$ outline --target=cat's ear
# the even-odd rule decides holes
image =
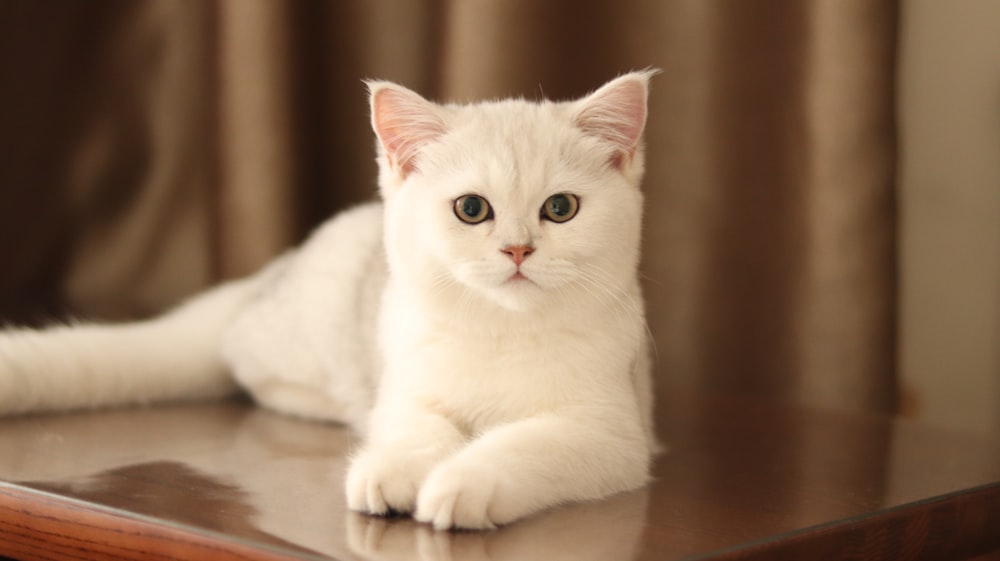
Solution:
[[[369,87],[373,128],[389,165],[397,174],[404,178],[415,170],[417,157],[422,147],[435,140],[446,132],[445,121],[438,106],[430,102],[411,90],[390,82],[380,81],[370,81],[366,83]]]
[[[613,151],[610,163],[620,170],[634,155],[639,146],[646,121],[649,78],[658,73],[658,70],[644,70],[623,75],[609,82],[588,96],[578,101],[574,121],[577,127],[587,134],[599,138],[610,146]]]

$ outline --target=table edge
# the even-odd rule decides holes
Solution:
[[[816,559],[843,559],[873,561],[908,561],[930,559],[964,559],[1000,550],[1000,481],[931,497],[843,520],[805,528],[774,537],[744,543],[708,554],[691,557],[684,561],[758,561]]]
[[[142,561],[181,558],[193,561],[330,561],[329,557],[286,551],[263,544],[249,544],[227,535],[158,519],[15,484],[0,482],[0,554],[27,561],[93,560],[120,559]],[[1000,549],[1000,481],[929,498],[845,520],[801,529],[780,536],[742,543],[725,549],[689,557],[687,561],[745,561],[819,559],[897,560],[901,561],[946,558],[962,559]]]
[[[313,556],[298,552],[288,552],[262,544],[249,544],[227,535],[154,518],[15,484],[0,481],[0,537],[0,556],[7,556],[24,561],[103,560],[109,559],[142,561],[172,559],[183,559],[193,561],[330,561],[329,557]]]

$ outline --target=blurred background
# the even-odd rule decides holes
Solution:
[[[37,324],[68,316],[114,320],[149,316],[221,280],[249,273],[302,238],[327,215],[375,195],[375,164],[363,78],[393,79],[435,100],[464,101],[513,95],[562,99],[580,96],[629,69],[656,67],[647,132],[646,217],[643,274],[661,382],[694,385],[800,404],[849,410],[898,412],[934,423],[963,427],[1000,427],[1000,2],[992,0],[771,0],[762,3],[731,0],[299,0],[0,0],[0,322]]]

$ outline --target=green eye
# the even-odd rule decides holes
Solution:
[[[489,204],[483,197],[476,195],[465,195],[455,200],[454,207],[454,211],[457,217],[462,221],[468,224],[478,224],[487,220],[493,217],[492,209]]]
[[[575,195],[569,194],[557,194],[547,199],[544,204],[541,210],[542,217],[557,223],[563,223],[568,221],[574,217],[577,213],[579,208],[579,200]]]

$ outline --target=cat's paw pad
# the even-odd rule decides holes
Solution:
[[[385,515],[393,513],[408,513],[414,511],[416,499],[425,470],[420,469],[396,454],[388,453],[374,453],[368,452],[355,458],[348,471],[345,489],[348,507],[354,511],[378,515]]]
[[[472,467],[455,462],[446,462],[432,472],[423,486],[418,497],[415,518],[419,521],[432,524],[436,529],[491,529],[513,520],[517,516],[498,500],[498,476],[490,466]]]

